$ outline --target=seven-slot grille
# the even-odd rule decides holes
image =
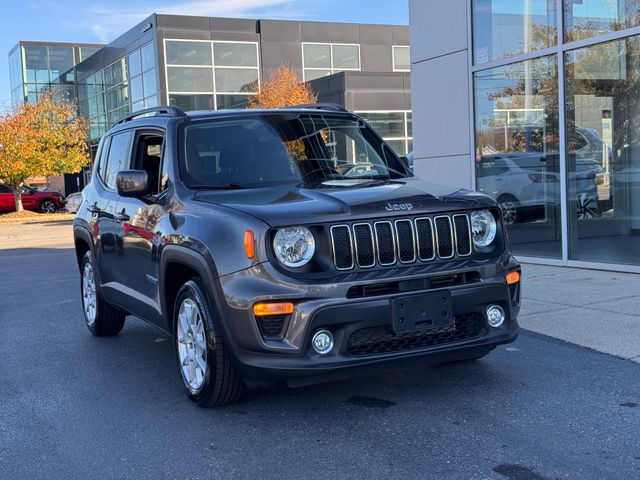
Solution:
[[[413,219],[402,218],[391,221],[362,222],[351,225],[335,225],[330,228],[335,268],[339,270],[349,270],[355,267],[364,268],[371,268],[377,265],[384,266],[399,264],[410,264],[418,261],[431,261],[437,258],[446,259],[456,256],[463,257],[472,254],[472,241],[469,217],[465,214],[456,214],[451,216],[422,217]]]

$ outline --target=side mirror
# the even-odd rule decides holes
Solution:
[[[119,195],[125,197],[142,197],[147,195],[151,192],[151,187],[148,173],[143,170],[125,170],[117,173],[116,182],[117,190]]]

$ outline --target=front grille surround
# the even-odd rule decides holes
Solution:
[[[435,233],[438,257],[442,259],[451,259],[455,254],[455,248],[454,244],[455,240],[453,237],[453,225],[449,216],[434,216]],[[446,236],[442,230],[446,228],[448,232]],[[442,227],[439,226],[440,223]]]
[[[470,256],[473,250],[473,245],[471,227],[471,223],[468,215],[461,214],[457,214],[452,216],[454,227],[453,231],[455,236],[456,252],[459,257],[465,257]],[[458,227],[456,220],[462,220],[467,225],[464,229],[464,225],[460,228],[464,230],[464,234],[468,237],[466,242],[461,233],[462,233]]]
[[[378,264],[382,266],[390,266],[396,264],[396,238],[394,234],[394,228],[391,221],[379,221],[374,223],[374,227],[375,235]],[[380,241],[380,234],[383,226],[387,226],[389,228],[391,244],[391,248],[382,252],[381,243],[385,243]],[[385,259],[389,254],[392,255],[392,260],[383,260],[383,255],[385,255]]]
[[[376,262],[376,243],[374,238],[373,229],[369,223],[358,223],[353,225],[353,235],[355,255],[357,263],[360,268],[371,268],[375,266]],[[364,244],[364,239],[360,240],[358,234],[358,230],[364,230],[362,229],[368,230],[367,241],[371,243]],[[370,262],[363,259],[368,259],[369,255],[371,258]],[[371,248],[371,254],[367,253],[369,248]]]
[[[469,257],[474,251],[469,215],[463,212],[451,215],[438,215],[431,217],[402,218],[398,219],[335,225],[330,227],[331,246],[335,268],[340,271],[347,271],[355,268],[368,269],[376,267],[387,267],[399,264],[403,266],[418,263]]]
[[[395,239],[397,239],[397,257],[400,263],[407,264],[416,262],[416,244],[415,231],[413,221],[406,219],[402,219],[394,221],[395,235]],[[406,242],[402,242],[400,229],[402,225],[406,225],[409,224],[410,244],[411,242],[410,256],[406,258],[406,253],[410,250],[407,248],[403,248],[403,246]]]

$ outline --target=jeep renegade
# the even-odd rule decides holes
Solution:
[[[204,407],[237,402],[245,388],[245,379],[286,379],[291,383],[325,379],[403,359],[423,358],[428,364],[480,359],[498,345],[514,341],[518,333],[517,315],[520,307],[520,267],[511,254],[501,211],[494,199],[475,192],[438,186],[413,176],[408,167],[364,120],[332,104],[265,110],[228,110],[185,113],[175,106],[144,110],[119,121],[100,141],[90,185],[86,186],[74,225],[75,249],[80,270],[83,317],[90,332],[97,336],[118,335],[127,315],[136,315],[172,336],[179,370],[189,399]]]

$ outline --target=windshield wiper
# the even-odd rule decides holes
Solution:
[[[231,183],[227,184],[194,184],[190,185],[190,188],[195,189],[201,189],[222,190],[236,190],[248,188],[239,184]]]

